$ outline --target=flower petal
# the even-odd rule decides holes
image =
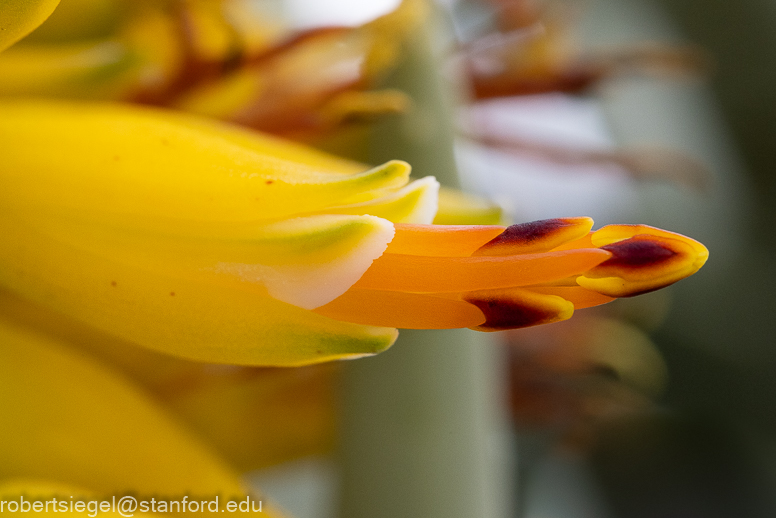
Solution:
[[[330,303],[315,309],[316,313],[340,320],[368,325],[384,325],[406,329],[450,329],[476,326],[486,321],[483,313],[474,305],[454,297],[448,297],[431,294],[373,290],[352,289]]]
[[[576,286],[533,286],[524,288],[507,288],[458,293],[411,293],[374,290],[352,289],[328,304],[315,309],[316,313],[340,320],[369,325],[393,326],[402,329],[450,329],[466,327],[481,330],[511,329],[563,320],[570,316],[569,311],[590,307],[610,302],[615,298]]]
[[[475,251],[472,255],[479,256],[501,256],[549,251],[565,243],[587,235],[593,224],[593,219],[586,217],[576,218],[556,218],[512,225],[501,234]]]
[[[214,225],[203,228],[202,235],[180,235],[142,231],[107,225],[91,220],[85,221],[43,218],[19,216],[20,221],[52,239],[120,263],[129,264],[175,278],[181,278],[247,289],[263,294],[268,292],[274,298],[308,310],[326,303],[342,294],[359,279],[376,258],[382,255],[394,234],[393,225],[386,220],[372,216],[320,215],[263,224]]]
[[[577,279],[578,284],[584,287],[612,297],[623,297],[632,296],[662,288],[695,273],[705,264],[709,254],[708,249],[700,243],[683,235],[644,225],[608,225],[594,232],[586,238],[593,245],[612,252],[613,257]]]
[[[277,300],[254,288],[250,290],[235,284],[209,282],[175,276],[98,254],[52,238],[20,220],[0,216],[0,233],[5,241],[0,250],[0,284],[25,298],[86,323],[110,334],[158,351],[200,361],[254,365],[300,365],[342,358],[375,354],[389,347],[397,337],[396,329],[367,327],[333,320]]]
[[[332,215],[293,219],[266,226],[262,237],[270,243],[257,243],[257,251],[263,259],[237,262],[231,261],[220,261],[215,266],[215,271],[220,274],[232,275],[247,283],[257,283],[266,287],[269,294],[276,299],[306,309],[312,309],[329,302],[343,293],[359,279],[376,258],[381,256],[394,234],[393,226],[388,221],[372,216],[336,216]],[[269,250],[261,250],[262,245],[268,245]]]
[[[409,165],[395,161],[362,173],[346,174],[322,170],[255,151],[272,147],[272,143],[263,143],[260,135],[234,137],[235,130],[222,130],[222,125],[167,112],[114,105],[18,101],[0,103],[0,137],[5,145],[0,171],[4,184],[0,199],[6,205],[47,207],[119,216],[142,223],[144,218],[154,218],[153,224],[160,225],[159,220],[228,221],[272,219],[308,212],[334,205],[358,201],[353,198],[373,190],[402,187],[408,181]],[[256,142],[255,147],[244,145],[245,140]]]
[[[580,286],[528,286],[525,290],[540,294],[551,295],[558,296],[571,302],[574,306],[575,310],[601,305],[615,300],[615,297],[604,295],[598,292],[585,289]]]
[[[0,51],[4,50],[31,32],[46,20],[59,4],[59,0],[4,0],[0,12]]]
[[[609,258],[611,253],[598,249],[579,249],[566,251],[491,257],[432,257],[386,253],[376,260],[354,287],[361,289],[419,292],[458,292],[536,284],[552,281],[583,273]]]
[[[337,362],[291,369],[224,366],[189,361],[143,348],[31,303],[0,289],[0,317],[17,327],[31,329],[63,342],[116,371],[150,394],[207,442],[236,469],[246,472],[304,456],[331,452],[335,441],[335,405],[338,368]]]
[[[3,459],[0,469],[0,478],[27,477],[61,480],[101,493],[114,494],[130,491],[145,495],[244,495],[239,477],[191,434],[181,428],[144,394],[119,376],[84,356],[75,354],[61,344],[29,331],[0,321],[0,387],[0,399],[4,417],[0,423],[0,455]]]
[[[478,307],[486,315],[486,321],[482,324],[472,328],[481,331],[497,331],[531,326],[550,323],[565,320],[571,317],[574,311],[574,304],[558,296],[541,294],[518,288],[503,289],[472,292],[465,295],[464,300]]]
[[[395,223],[431,224],[437,211],[437,197],[439,189],[439,184],[434,177],[426,177],[415,181],[396,191],[371,201],[326,209],[318,212],[336,214],[368,214],[384,218]]]
[[[389,245],[387,252],[397,254],[449,257],[453,256],[468,257],[481,246],[504,231],[505,227],[486,225],[425,225],[395,224],[396,235]]]
[[[614,254],[611,258],[576,279],[579,285],[608,296],[619,297],[632,296],[662,288],[695,273],[705,262],[708,255],[708,251],[698,252],[696,247],[684,240],[675,239],[644,234],[640,234],[633,237],[600,247]]]

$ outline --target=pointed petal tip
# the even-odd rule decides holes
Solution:
[[[612,257],[578,278],[577,283],[581,286],[608,296],[617,297],[630,297],[663,288],[696,273],[705,263],[709,254],[707,248],[698,242],[687,237],[656,229],[647,234],[636,234],[600,247],[612,253]]]
[[[371,215],[350,216],[346,215],[320,215],[286,220],[266,226],[264,239],[286,244],[286,248],[293,252],[283,255],[282,251],[272,250],[276,253],[262,262],[257,258],[250,262],[219,262],[214,269],[216,273],[233,277],[246,283],[263,285],[273,298],[307,310],[324,305],[340,296],[357,281],[376,259],[382,255],[395,234],[394,227],[390,221]],[[297,243],[301,240],[306,242],[301,246]]]
[[[434,177],[428,176],[411,182],[406,185],[383,196],[360,203],[331,207],[322,212],[333,214],[367,214],[379,217],[395,223],[400,223],[422,225],[429,225],[433,220],[438,208],[437,197],[439,189],[439,183]]]
[[[522,289],[510,288],[498,290],[488,290],[468,293],[463,299],[476,306],[485,314],[486,320],[483,324],[470,328],[479,331],[497,331],[520,328],[556,322],[570,318],[574,311],[574,304],[558,296],[541,294]]]
[[[573,218],[556,218],[511,225],[502,233],[484,245],[472,254],[478,256],[494,256],[544,252],[566,243],[585,236],[592,229],[593,221],[590,217],[577,217]]]
[[[15,0],[3,2],[0,11],[0,51],[4,50],[23,38],[33,31],[47,19],[59,4],[60,0],[33,0],[21,1]]]
[[[390,160],[369,170],[376,173],[379,172],[387,176],[406,176],[408,177],[411,172],[411,165],[405,161],[399,160]]]

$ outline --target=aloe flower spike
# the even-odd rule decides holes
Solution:
[[[705,248],[689,238],[647,227],[606,227],[590,234],[590,218],[567,218],[510,227],[430,225],[436,210],[438,184],[431,178],[409,182],[409,165],[396,160],[364,172],[364,167],[267,136],[191,116],[119,105],[34,101],[0,102],[0,140],[3,144],[0,201],[0,285],[22,297],[124,339],[166,353],[202,361],[257,365],[296,365],[374,354],[392,345],[398,327],[504,329],[562,320],[576,309],[661,287],[695,272],[705,260]]]
[[[694,273],[705,263],[709,253],[703,245],[684,236],[641,225],[610,225],[590,233],[593,222],[590,218],[562,218],[515,225],[506,228],[497,226],[460,227],[444,226],[396,225],[396,236],[385,252],[345,294],[315,311],[328,316],[374,325],[392,325],[405,328],[450,328],[467,327],[488,331],[509,329],[564,320],[570,317],[574,310],[606,303],[617,297],[626,297],[662,288]]]

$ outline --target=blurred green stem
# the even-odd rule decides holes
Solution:
[[[391,350],[376,357],[351,362],[346,367],[343,390],[344,394],[342,452],[343,471],[340,515],[344,518],[375,518],[488,517],[505,516],[510,469],[503,450],[503,406],[500,401],[505,388],[501,357],[502,349],[494,345],[487,335],[466,330],[427,331],[402,330],[398,341]],[[414,105],[410,114],[383,123],[375,131],[370,161],[376,164],[394,157],[412,163],[415,178],[433,174],[444,185],[458,187],[458,181],[453,153],[453,129],[449,88],[439,75],[439,63],[433,52],[433,34],[428,26],[409,43],[407,57],[388,83],[412,95]]]

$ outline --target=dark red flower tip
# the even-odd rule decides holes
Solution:
[[[572,303],[556,296],[539,294],[516,288],[510,289],[488,290],[468,293],[462,298],[482,311],[486,318],[485,322],[479,326],[472,328],[481,331],[496,331],[520,328],[549,323],[567,319],[573,314],[574,307]]]
[[[578,218],[558,218],[542,220],[512,225],[508,227],[499,235],[475,251],[473,255],[508,255],[524,253],[535,253],[550,250],[564,243],[583,236],[589,232],[593,222],[590,218],[580,217]]]
[[[612,267],[612,268],[635,269],[651,266],[657,266],[667,262],[680,253],[670,247],[670,242],[660,242],[650,239],[638,239],[639,236],[608,245],[602,246],[601,249],[606,250],[612,253],[612,257],[598,266],[601,268]]]

